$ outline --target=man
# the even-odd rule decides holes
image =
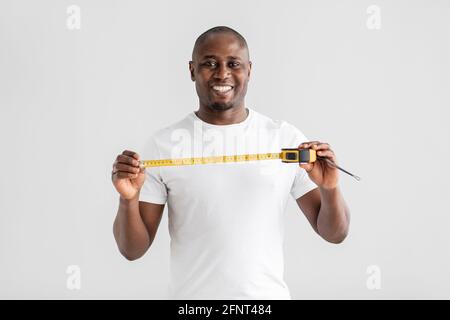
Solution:
[[[154,240],[166,201],[169,209],[169,229],[171,240],[170,294],[172,299],[290,299],[290,293],[283,279],[283,245],[284,225],[283,214],[289,193],[294,198],[316,232],[328,242],[341,243],[347,235],[349,224],[349,212],[338,186],[338,170],[321,159],[309,164],[286,164],[276,160],[182,166],[141,168],[139,164],[140,156],[135,152],[126,150],[118,156],[113,166],[112,181],[120,196],[119,209],[114,224],[114,234],[120,252],[129,260],[135,260],[144,255]],[[285,121],[275,121],[245,106],[245,97],[252,66],[246,41],[238,32],[227,27],[215,27],[202,34],[195,43],[189,70],[199,98],[199,109],[180,121],[155,133],[150,140],[145,159],[164,159],[235,154],[280,152],[280,148],[313,148],[322,156],[336,162],[336,157],[328,144],[317,141],[307,141],[301,131]],[[241,148],[238,152],[236,142]]]

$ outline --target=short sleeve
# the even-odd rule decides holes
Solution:
[[[317,186],[309,177],[307,173],[304,169],[297,165],[295,178],[291,187],[290,194],[295,200],[299,198],[313,189],[317,188]],[[294,139],[292,147],[297,147],[302,143],[308,141],[305,135],[297,128],[293,127],[294,133]]]
[[[144,184],[140,192],[139,201],[140,201],[158,204],[165,204],[167,201],[167,188],[161,176],[160,167],[147,167],[146,170],[146,176]],[[156,160],[160,159],[159,149],[158,148],[154,137],[151,137],[145,146],[143,151],[141,155],[141,160]]]

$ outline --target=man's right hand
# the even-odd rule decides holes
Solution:
[[[130,200],[138,196],[140,190],[144,183],[145,179],[145,167],[140,168],[139,163],[139,155],[132,151],[126,150],[122,152],[122,154],[118,155],[113,165],[112,177],[112,181],[114,186],[119,193],[123,199]]]

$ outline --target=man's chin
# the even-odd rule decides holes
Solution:
[[[216,111],[224,111],[233,108],[233,104],[229,103],[213,103],[209,105],[209,108]]]

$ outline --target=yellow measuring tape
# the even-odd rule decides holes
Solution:
[[[186,158],[174,159],[152,160],[144,160],[140,163],[145,167],[170,166],[194,165],[199,164],[227,163],[232,162],[239,162],[259,160],[265,160],[280,159],[280,153],[268,153],[264,154],[249,154],[229,156],[216,156],[206,157]]]
[[[219,163],[242,162],[248,161],[271,160],[281,159],[284,163],[295,162],[314,162],[316,159],[316,152],[312,149],[297,149],[291,148],[289,149],[282,149],[282,152],[278,153],[247,154],[240,155],[226,156],[195,157],[193,158],[168,159],[156,160],[144,160],[140,161],[140,165],[144,167],[175,166],[190,165]]]
[[[283,163],[314,163],[318,158],[328,162],[331,165],[355,178],[358,182],[361,178],[345,170],[337,165],[326,157],[318,157],[315,150],[310,149],[285,148],[279,153],[246,154],[241,155],[225,156],[196,157],[192,158],[169,159],[155,160],[140,160],[140,166],[144,167],[181,166],[186,165],[211,164],[218,163],[245,162],[248,161],[271,160],[281,159]]]

